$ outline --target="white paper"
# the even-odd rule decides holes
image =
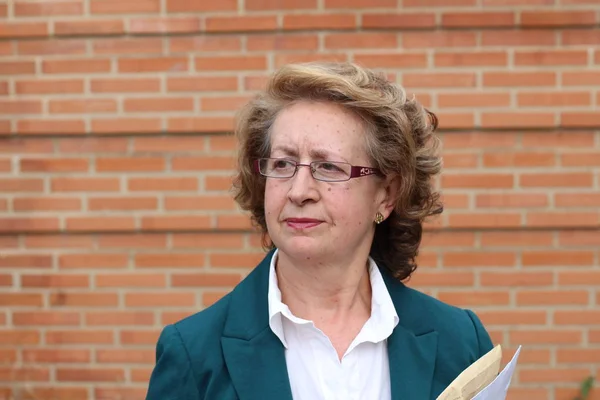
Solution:
[[[517,362],[519,354],[520,354],[521,346],[519,346],[512,359],[491,383],[471,399],[474,400],[505,400]]]

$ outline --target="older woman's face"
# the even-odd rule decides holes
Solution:
[[[374,232],[374,218],[386,196],[381,179],[374,176],[361,177],[342,182],[326,182],[314,180],[309,167],[299,167],[295,176],[285,179],[267,178],[265,193],[266,220],[269,236],[277,248],[291,258],[310,258],[320,260],[332,259],[338,261],[350,258],[359,251],[369,251]],[[291,159],[306,165],[313,161],[341,161],[360,166],[372,166],[365,150],[365,133],[360,118],[332,103],[299,102],[282,111],[272,126],[270,157]]]

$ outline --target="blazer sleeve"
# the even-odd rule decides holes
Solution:
[[[470,318],[473,324],[476,333],[478,349],[479,357],[483,356],[493,348],[493,344],[489,335],[479,318],[473,311],[469,310],[465,310]]]
[[[156,363],[151,375],[147,392],[146,400],[202,400],[193,373],[188,352],[176,327],[172,325],[167,325],[162,331],[157,343],[156,350]]]

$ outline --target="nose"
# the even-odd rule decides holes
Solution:
[[[319,193],[317,189],[317,181],[313,178],[311,168],[309,165],[299,165],[295,175],[290,178],[290,188],[288,193],[288,197],[292,203],[299,205],[306,204],[304,203],[318,201],[319,197]]]

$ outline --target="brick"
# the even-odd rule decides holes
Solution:
[[[114,211],[149,210],[157,210],[158,204],[158,199],[155,197],[124,197],[110,198],[103,197],[99,198],[88,198],[88,210],[93,211],[108,211],[112,210]]]
[[[574,50],[540,50],[536,51],[516,51],[514,57],[514,62],[516,66],[549,66],[572,65],[586,65],[588,61],[588,56],[586,51]]]
[[[128,146],[128,138],[109,138],[105,137],[101,138],[87,137],[82,137],[80,138],[60,139],[58,142],[58,148],[60,153],[75,153],[79,154],[86,153],[123,153],[127,152]]]
[[[593,265],[594,253],[590,251],[567,251],[564,250],[560,251],[525,251],[522,255],[522,262],[523,266],[580,266]]]
[[[29,388],[27,396],[31,396],[31,398],[27,397],[28,400],[41,399],[58,399],[81,400],[88,400],[87,394],[88,390],[84,387],[40,387],[36,385],[30,389]]]
[[[112,287],[116,288],[125,287],[131,287],[135,288],[140,287],[151,287],[162,288],[166,287],[166,278],[164,274],[142,274],[136,273],[134,274],[122,274],[96,275],[95,280],[96,287]]]
[[[555,32],[548,30],[516,30],[512,31],[504,30],[485,30],[481,32],[481,42],[482,46],[556,46],[557,40]]]
[[[109,0],[90,0],[90,10],[92,14],[129,14],[152,13],[158,13],[160,10],[160,0],[139,0],[131,1]]]
[[[86,42],[82,40],[32,40],[30,41],[25,41],[17,42],[17,54],[22,55],[81,55],[86,53]]]
[[[92,44],[92,48],[95,54],[161,54],[163,51],[163,44],[160,38],[138,38],[124,39],[120,38],[118,39],[96,39]]]
[[[79,99],[77,100],[50,100],[49,105],[49,109],[50,113],[60,114],[97,113],[113,113],[117,111],[117,101],[110,99],[95,99],[89,100]]]
[[[562,290],[564,291],[550,290],[545,291],[521,291],[517,293],[516,302],[518,306],[535,306],[542,305],[546,306],[553,305],[587,305],[589,302],[589,293],[586,291]]]
[[[597,246],[600,242],[600,231],[563,231],[559,233],[559,244],[562,246]]]
[[[181,111],[194,111],[194,99],[190,97],[176,98],[168,98],[162,97],[160,98],[148,98],[138,99],[136,98],[124,99],[123,104],[123,108],[125,112],[158,112]]]
[[[553,72],[535,71],[537,72],[487,72],[483,71],[483,86],[500,87],[509,87],[516,86],[525,87],[529,86],[533,87],[548,86],[555,86],[557,83],[557,74]]]
[[[222,298],[228,293],[224,292],[204,292],[202,295],[202,304],[206,307],[208,307],[212,305],[218,301]]]
[[[89,191],[96,192],[119,191],[120,185],[118,178],[72,178],[62,177],[60,178],[53,178],[51,181],[51,191],[56,192],[85,192]]]
[[[12,364],[16,362],[17,358],[17,351],[13,349],[4,349],[0,350],[0,364]],[[1,391],[0,394],[2,393]]]
[[[484,324],[485,326],[506,325],[545,325],[547,322],[546,310],[527,311],[517,310],[512,310],[510,311],[482,311],[478,312],[478,315]]]
[[[127,183],[129,191],[159,191],[163,192],[168,191],[198,191],[198,179],[191,177],[169,177],[167,178],[157,177],[155,178],[129,178]]]
[[[600,222],[599,215],[595,212],[564,213],[556,212],[552,213],[546,212],[534,213],[532,212],[527,215],[527,225],[537,227],[596,227]]]
[[[40,332],[36,330],[17,330],[12,329],[8,330],[0,330],[0,343],[3,343],[5,345],[13,345],[17,346],[24,345],[34,345],[39,344],[40,340]]]
[[[554,240],[554,236],[552,232],[522,231],[511,231],[509,232],[482,232],[480,237],[481,245],[485,247],[529,247],[552,246]]]
[[[344,53],[340,53],[322,54],[312,52],[304,54],[305,53],[287,53],[283,52],[275,55],[275,67],[279,68],[287,64],[299,63],[322,62],[343,62],[348,61],[348,54]]]
[[[232,287],[238,284],[241,280],[241,276],[237,274],[201,273],[194,273],[192,274],[173,274],[171,278],[171,285],[174,287],[199,287],[230,286]]]
[[[39,312],[14,312],[12,318],[13,324],[16,326],[56,326],[67,325],[76,326],[80,324],[80,316],[78,312],[41,311]]]
[[[597,20],[596,14],[593,10],[577,11],[567,11],[563,10],[557,11],[543,11],[538,10],[534,11],[521,11],[521,26],[526,27],[552,27],[575,26],[592,26],[596,24]]]
[[[96,171],[101,172],[159,172],[164,170],[165,166],[165,159],[161,157],[134,157],[120,158],[113,157],[109,158],[100,158],[96,159]]]
[[[362,9],[366,8],[370,9],[381,8],[396,8],[397,4],[396,0],[325,0],[324,5],[326,9],[342,9],[346,8],[355,9]]]
[[[167,90],[171,92],[202,92],[206,91],[210,92],[221,91],[238,91],[238,86],[237,77],[175,77],[167,79]]]
[[[438,96],[438,107],[442,108],[445,107],[465,107],[469,108],[476,107],[506,107],[510,106],[510,93],[479,93],[475,94],[459,93],[440,93]]]
[[[205,137],[190,137],[180,136],[178,137],[142,137],[134,138],[133,144],[134,152],[143,153],[143,152],[156,153],[200,152],[205,150]],[[162,180],[162,178],[157,178],[159,182],[196,182],[197,180],[190,178],[168,178],[172,180]],[[155,182],[152,180],[146,179],[146,181]],[[132,178],[130,182],[134,181]]]
[[[116,307],[118,304],[118,293],[104,293],[68,292],[69,293],[63,292],[59,293],[49,293],[49,302],[50,306],[55,307]]]
[[[75,232],[96,231],[94,232],[103,231],[113,232],[116,231],[129,231],[135,229],[135,221],[133,217],[71,217],[66,219],[66,230]]]
[[[77,330],[50,330],[46,331],[45,338],[47,344],[51,344],[60,345],[65,344],[69,345],[74,344],[114,344],[114,335],[113,331],[107,330],[85,330],[81,328]]]
[[[456,67],[467,66],[471,67],[476,66],[505,66],[508,62],[508,58],[506,52],[462,52],[460,53],[438,53],[434,55],[434,63],[436,67]]]
[[[153,217],[149,216],[147,217],[142,217],[141,228],[145,230],[155,231],[160,230],[193,230],[210,228],[211,224],[210,217],[206,216],[157,216]]]
[[[215,136],[217,135],[209,137],[209,147],[211,151],[235,151],[237,145],[237,141],[233,135]]]
[[[449,252],[443,254],[443,263],[444,267],[487,267],[510,266],[514,266],[516,261],[516,256],[514,253],[502,252]]]
[[[33,275],[29,274],[23,274],[21,277],[21,286],[25,288],[89,288],[89,276],[85,275],[47,274],[40,275],[40,274]]]
[[[71,368],[62,368],[58,367],[56,371],[56,378],[58,381],[79,382],[125,382],[125,373],[123,369],[119,368],[79,368],[75,369]]]
[[[488,213],[484,214],[476,214],[478,213],[463,214],[459,213],[451,214],[448,219],[448,226],[458,228],[513,228],[521,226],[521,216],[517,213]]]
[[[557,362],[560,363],[596,363],[600,362],[600,351],[597,349],[557,349]]]
[[[128,254],[98,254],[82,253],[80,254],[64,254],[60,255],[58,261],[60,269],[91,268],[125,268],[128,264]]]
[[[87,159],[77,158],[63,158],[59,159],[39,158],[21,158],[19,167],[21,173],[28,173],[32,172],[37,173],[41,172],[58,173],[62,173],[85,172],[89,170],[89,162]]]
[[[254,35],[247,38],[246,48],[250,51],[277,51],[310,50],[317,51],[319,44],[318,36],[313,34],[281,34],[279,35]],[[328,36],[326,40],[330,37]]]
[[[83,93],[84,87],[84,83],[83,79],[38,79],[34,80],[15,80],[15,90],[16,94],[79,94]]]
[[[591,106],[591,94],[588,92],[568,92],[562,91],[560,92],[551,93],[545,92],[522,92],[518,93],[517,98],[518,105],[526,107],[530,106],[537,107],[562,107],[585,106]]]
[[[550,166],[556,166],[556,157],[554,153],[537,151],[539,152],[505,152],[483,153],[483,165],[486,167],[527,167]]]
[[[112,311],[108,312],[102,311],[91,311],[85,313],[85,324],[89,326],[121,326],[154,325],[154,316],[152,312],[126,311]]]
[[[553,273],[547,272],[526,272],[521,271],[517,272],[481,272],[480,279],[481,285],[487,287],[521,287],[544,286],[550,286],[554,283]]]
[[[46,60],[42,62],[42,71],[47,74],[73,74],[84,73],[89,74],[106,72],[110,72],[111,66],[110,60],[104,59],[72,59],[70,60]]]
[[[116,387],[108,387],[96,386],[93,391],[95,398],[100,399],[129,399],[142,400],[145,398],[147,390],[146,388],[138,388]],[[187,3],[190,4],[196,4],[194,3]]]
[[[200,31],[200,17],[189,16],[187,17],[169,17],[147,18],[131,18],[129,22],[129,34],[154,34],[159,33],[163,34],[172,33],[195,33]]]
[[[99,248],[151,248],[155,249],[160,248],[165,248],[167,243],[166,235],[162,234],[144,234],[134,233],[132,234],[110,234],[98,237],[97,241]]]
[[[141,293],[138,292],[134,293],[125,293],[125,303],[126,307],[190,307],[195,305],[195,293],[177,292],[153,292]]]
[[[201,98],[200,109],[203,111],[211,112],[214,111],[235,111],[239,109],[245,105],[251,98],[248,96],[229,96],[225,97],[205,97]]]
[[[87,236],[53,235],[46,235],[40,236],[33,235],[24,237],[24,247],[29,248],[85,248],[89,249],[93,247],[94,243],[91,237]]]
[[[12,275],[5,274],[1,274],[0,277],[0,286],[5,287],[11,287],[13,284],[13,280]]]
[[[169,39],[169,49],[171,53],[207,52],[226,51],[241,51],[242,47],[242,42],[240,37],[232,36],[205,36],[183,37],[173,37]],[[258,38],[254,36],[250,36],[248,39],[248,43]],[[247,47],[250,51],[250,46]],[[281,36],[284,38],[287,36]]]
[[[23,382],[28,382],[29,384],[32,382],[42,382],[49,381],[50,374],[48,368],[37,367],[10,367],[8,368],[0,367],[0,381]]]
[[[184,248],[207,249],[235,249],[243,246],[243,237],[239,234],[215,233],[177,233],[172,235],[171,239],[173,248]]]
[[[410,286],[427,287],[431,286],[434,287],[444,287],[449,286],[453,287],[472,286],[474,282],[474,276],[472,272],[438,272],[440,271],[433,272],[421,270],[418,270],[412,274],[408,283]]]
[[[144,79],[122,78],[110,78],[106,79],[102,78],[92,79],[90,85],[92,93],[154,93],[160,91],[160,80],[153,78]]]
[[[160,118],[129,118],[126,117],[122,118],[113,118],[93,119],[91,122],[92,131],[95,133],[109,133],[116,134],[139,133],[157,133],[162,131],[162,122]]]
[[[200,170],[204,171],[219,170],[228,170],[232,169],[234,165],[234,159],[230,156],[195,157],[181,156],[176,156],[172,158],[172,171],[196,171]]]
[[[153,267],[168,267],[172,268],[187,267],[201,267],[205,265],[205,259],[206,257],[204,253],[186,253],[180,254],[176,253],[166,254],[148,253],[150,254],[143,253],[135,254],[135,266],[140,268]]]
[[[217,215],[217,228],[227,230],[249,230],[253,229],[250,219],[245,215]]]
[[[412,54],[355,54],[354,58],[356,62],[368,68],[425,68],[427,65],[427,56],[423,53],[414,53]]]
[[[416,88],[436,88],[459,87],[476,87],[476,75],[472,73],[450,73],[411,72],[402,74],[402,82],[405,87]]]
[[[47,36],[48,32],[48,24],[45,22],[4,22],[0,24],[0,38],[14,38],[37,37],[42,37]]]
[[[195,67],[196,71],[224,71],[247,70],[261,70],[266,69],[266,60],[265,56],[220,56],[210,57],[206,56],[204,57],[199,57],[195,58]]]
[[[432,13],[389,13],[377,14],[365,13],[362,17],[362,27],[366,29],[374,28],[375,29],[386,29],[400,28],[404,29],[415,28],[434,28],[436,25],[436,16]]]
[[[262,253],[209,253],[209,262],[211,267],[253,268],[261,262],[265,255]]]
[[[597,325],[600,321],[600,313],[596,310],[554,310],[553,320],[555,324],[560,325]]]
[[[21,120],[17,121],[17,133],[22,134],[46,134],[50,135],[54,134],[58,135],[69,134],[79,134],[85,131],[84,121],[71,119],[67,120],[54,120],[56,119],[48,120],[35,120],[29,119],[27,120]]]
[[[157,72],[174,72],[189,71],[189,63],[187,57],[155,57],[153,58],[149,57],[147,58],[123,58],[118,61],[118,71],[122,73],[134,73]]]
[[[442,7],[448,7],[449,5],[446,1],[442,0],[403,0],[402,7],[407,8],[417,7],[419,8]],[[475,0],[454,0],[452,3],[452,7],[464,7],[475,6],[478,2]]]
[[[481,118],[481,126],[485,128],[537,128],[552,127],[555,125],[554,121],[555,117],[553,113],[547,112],[528,113],[518,112],[507,112],[493,113],[482,113]]]
[[[566,127],[593,127],[597,126],[600,122],[600,116],[595,112],[563,112],[561,115],[561,126]]]
[[[590,133],[582,132],[563,131],[554,133],[549,132],[539,133],[531,132],[525,135],[521,139],[522,147],[535,147],[537,150],[546,147],[550,148],[554,150],[556,147],[571,148],[588,148],[594,146],[594,138]]]
[[[0,75],[11,75],[34,74],[36,70],[35,63],[32,61],[4,61],[0,63]]]
[[[43,304],[43,299],[41,294],[37,293],[0,293],[0,306],[7,307],[17,307],[22,306],[41,307]]]
[[[428,49],[433,48],[471,47],[477,46],[477,37],[475,32],[449,31],[437,31],[433,32],[404,32],[401,36],[402,47],[407,49],[422,48]]]
[[[517,343],[525,345],[528,344],[577,344],[581,342],[582,336],[580,331],[551,331],[529,330],[527,331],[513,331],[509,333],[510,338],[512,343]]]
[[[238,7],[237,0],[224,0],[217,2],[190,2],[186,0],[167,0],[166,6],[167,12],[179,13],[184,12],[204,12],[227,11],[236,11]]]
[[[8,218],[0,218],[0,232],[4,233],[27,232],[50,232],[59,230],[59,226],[60,226],[58,218],[50,217],[30,217],[16,218],[10,217]]]
[[[154,330],[122,330],[120,334],[120,343],[126,345],[155,345],[160,335],[160,331]]]
[[[26,100],[0,100],[0,115],[5,114],[41,114],[42,109],[40,101]]]
[[[423,248],[438,247],[453,247],[457,246],[462,247],[472,247],[475,243],[475,235],[471,232],[452,232],[452,233],[440,231],[433,232],[427,232],[423,237],[421,245]]]
[[[476,195],[475,202],[476,207],[481,208],[529,208],[546,207],[549,203],[548,197],[546,194],[538,193],[514,193],[510,194],[480,194]]]
[[[96,349],[96,359],[98,363],[140,364],[153,364],[155,361],[155,352],[151,349],[129,349],[125,350],[121,349]]]
[[[555,206],[560,207],[600,207],[600,193],[557,193],[554,197],[554,202]]]
[[[19,1],[14,3],[13,8],[13,12],[16,17],[41,17],[60,16],[83,15],[83,2],[78,0],[74,1],[39,2],[31,2]]]
[[[483,0],[483,6],[505,7],[520,6],[526,5],[537,6],[550,5],[554,5],[555,0]]]
[[[217,17],[212,17],[208,16],[205,21],[205,28],[206,32],[240,32],[263,31],[271,31],[278,28],[277,16],[239,16]]]
[[[132,382],[144,383],[149,381],[150,378],[153,370],[154,369],[150,367],[148,368],[132,368],[131,371],[131,378]]]
[[[184,197],[165,197],[164,202],[164,206],[165,210],[228,210],[230,211],[235,210],[235,203],[230,196],[195,196],[193,197],[188,196]]]
[[[442,15],[441,23],[442,27],[453,28],[479,28],[502,27],[514,27],[516,18],[514,12],[447,12]]]
[[[593,183],[593,176],[589,173],[572,173],[558,172],[556,173],[535,173],[521,174],[519,178],[519,183],[521,187],[591,187]]]
[[[56,35],[73,36],[106,35],[113,35],[125,33],[125,28],[123,20],[104,20],[81,20],[59,21],[54,22],[54,31]]]
[[[561,30],[561,44],[566,45],[596,45],[600,44],[600,30],[573,29],[574,30]]]
[[[514,187],[514,174],[451,174],[449,173],[442,176],[442,187],[447,188],[510,188]]]
[[[356,15],[350,14],[328,14],[324,13],[319,15],[311,14],[289,14],[283,16],[283,29],[288,30],[295,30],[299,29],[304,30],[329,29],[354,29],[357,25]],[[369,28],[367,21],[368,20],[367,15],[363,15],[363,28]]]
[[[398,35],[394,33],[359,32],[361,33],[331,33],[325,36],[325,48],[334,49],[379,48],[396,48],[398,45]],[[314,42],[314,49],[316,50],[318,44],[316,40]]]
[[[472,291],[462,292],[456,292],[442,291],[438,293],[437,298],[442,301],[457,306],[467,307],[482,306],[505,306],[509,305],[509,293],[505,291],[501,292],[476,292]]]

